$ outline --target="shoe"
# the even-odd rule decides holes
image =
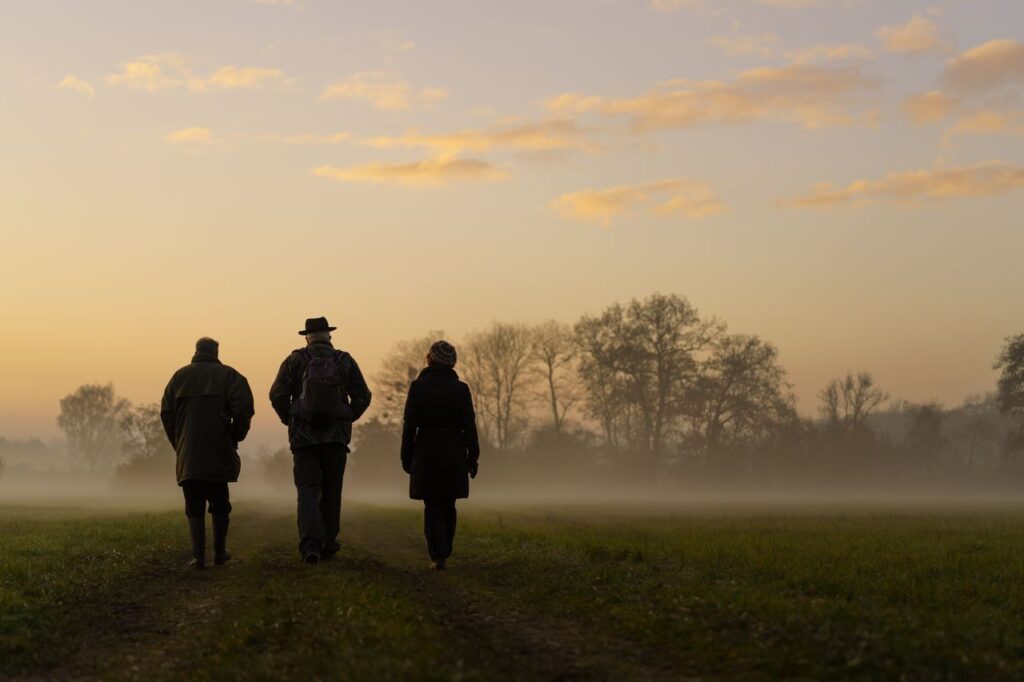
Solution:
[[[196,569],[205,569],[206,565],[205,560],[205,517],[199,517],[197,518],[189,518],[188,520],[193,556],[190,566]]]
[[[226,537],[228,532],[230,516],[226,514],[222,515],[212,515],[214,538],[214,565],[224,565],[227,561],[231,559],[231,555],[226,548]]]
[[[431,569],[440,571],[441,570],[446,570],[446,563],[445,559],[438,559],[431,562]]]
[[[303,560],[306,564],[316,564],[320,562],[321,557],[318,552],[309,552],[304,555]]]

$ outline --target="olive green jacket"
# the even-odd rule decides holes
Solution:
[[[166,433],[177,455],[176,472],[178,483],[188,480],[222,481],[229,482],[237,481],[240,469],[240,459],[237,453],[237,444],[246,438],[254,412],[254,402],[252,393],[245,377],[213,356],[196,354],[190,364],[180,369],[173,375],[164,392],[161,409],[161,418]]]

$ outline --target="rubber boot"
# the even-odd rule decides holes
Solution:
[[[188,518],[189,527],[192,547],[193,558],[190,565],[197,569],[205,569],[205,558],[206,541],[205,534],[205,518],[201,516],[196,518]]]
[[[212,516],[212,521],[214,537],[214,565],[222,565],[232,558],[226,547],[226,541],[229,525],[230,516],[227,514],[216,514]]]

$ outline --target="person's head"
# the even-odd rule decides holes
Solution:
[[[439,340],[431,345],[428,353],[426,357],[427,366],[439,366],[453,368],[457,361],[457,353],[454,346],[444,340]]]
[[[219,342],[209,337],[203,337],[198,339],[195,346],[196,352],[198,354],[214,357],[214,358],[218,357],[219,351]]]
[[[332,338],[330,332],[313,332],[305,335],[307,345],[310,345],[318,343],[330,343]]]

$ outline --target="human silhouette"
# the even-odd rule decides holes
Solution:
[[[190,364],[176,371],[166,387],[161,403],[161,420],[165,431],[176,453],[176,476],[184,496],[193,553],[192,565],[199,570],[206,567],[205,514],[208,505],[212,520],[214,539],[214,564],[221,565],[231,558],[226,546],[231,508],[227,483],[237,481],[240,471],[240,461],[236,446],[247,436],[254,413],[253,396],[246,378],[234,369],[219,362],[219,343],[208,336],[197,340],[195,353]]]
[[[288,426],[288,435],[293,457],[293,474],[296,488],[300,554],[306,563],[314,564],[337,553],[343,481],[353,424],[371,404],[371,393],[355,360],[348,353],[333,348],[331,333],[336,330],[324,317],[307,319],[304,330],[297,332],[306,338],[306,346],[292,352],[282,363],[270,391],[271,404],[282,422]]]
[[[468,385],[460,380],[454,368],[457,360],[456,348],[442,340],[432,344],[426,359],[427,365],[410,385],[404,411],[401,457],[402,469],[410,475],[409,498],[424,501],[424,531],[432,569],[443,570],[452,553],[457,519],[456,500],[469,497],[469,479],[477,475],[480,450],[472,396]]]

